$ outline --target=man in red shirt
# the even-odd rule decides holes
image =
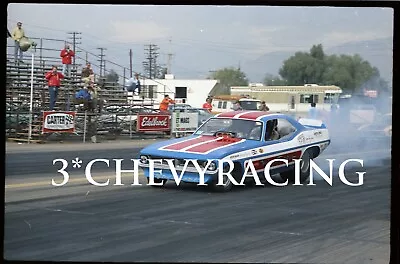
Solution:
[[[211,102],[212,104],[212,100],[211,98],[207,98],[206,101],[206,103],[204,103],[202,108],[208,110],[211,114],[212,110],[212,106]]]
[[[61,79],[65,78],[63,77],[65,76],[61,73],[57,71],[57,66],[53,66],[51,71],[47,72],[45,76],[48,82],[49,93],[50,97],[50,110],[53,111],[58,94],[58,90],[61,84]]]
[[[61,50],[60,56],[62,59],[63,68],[62,73],[64,76],[67,70],[68,76],[69,78],[70,76],[71,67],[72,61],[72,57],[76,56],[75,55],[74,51],[70,50],[70,46],[69,45],[65,45],[65,49]]]

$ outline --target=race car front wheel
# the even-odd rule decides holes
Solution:
[[[233,184],[229,178],[225,174],[223,177],[223,185],[216,185],[218,184],[218,180],[215,180],[211,185],[214,190],[218,192],[227,192],[231,190],[233,186]]]
[[[300,183],[302,184],[306,182],[309,178],[310,172],[310,164],[311,156],[310,152],[306,150],[303,154],[301,158],[300,167]],[[287,179],[289,183],[294,183],[295,181],[295,168],[294,166],[291,170],[280,173],[280,176],[285,183]]]

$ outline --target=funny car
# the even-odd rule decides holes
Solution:
[[[166,181],[175,179],[168,160],[173,160],[175,171],[179,173],[183,171],[181,182],[199,183],[200,178],[197,168],[192,164],[187,163],[184,170],[184,165],[187,160],[197,160],[199,165],[205,170],[204,177],[204,182],[215,189],[221,191],[229,191],[234,185],[229,177],[223,176],[223,185],[218,183],[218,169],[224,171],[231,168],[219,168],[217,160],[230,160],[234,165],[231,175],[237,182],[241,180],[249,161],[251,160],[257,173],[261,175],[264,171],[266,165],[270,160],[283,159],[287,160],[288,164],[276,162],[270,166],[270,175],[280,173],[281,178],[287,182],[293,183],[295,179],[294,172],[294,159],[301,159],[300,166],[300,180],[302,184],[309,179],[310,161],[320,155],[330,143],[329,133],[323,121],[311,119],[302,119],[296,120],[292,117],[284,114],[255,111],[232,111],[218,114],[204,122],[191,136],[159,142],[148,146],[141,150],[139,154],[139,165],[144,172],[145,177],[149,180],[150,174],[149,163],[150,159],[162,161],[154,164],[153,171],[154,183],[158,183],[162,186]],[[251,181],[251,177],[245,179]]]

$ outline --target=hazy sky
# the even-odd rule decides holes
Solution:
[[[236,66],[241,62],[254,60],[266,53],[276,51],[287,51],[308,50],[313,44],[322,43],[326,48],[353,41],[392,37],[393,33],[393,10],[389,8],[290,7],[246,6],[145,6],[89,5],[9,4],[8,9],[8,29],[12,31],[17,21],[21,21],[28,36],[59,39],[67,39],[67,32],[81,32],[81,48],[98,54],[97,46],[107,48],[105,53],[107,59],[129,68],[129,48],[133,50],[135,71],[142,72],[142,62],[144,58],[144,45],[150,43],[159,45],[160,63],[166,63],[169,51],[174,54],[172,61],[172,71],[179,77],[196,78],[208,75],[209,71],[226,66]]]

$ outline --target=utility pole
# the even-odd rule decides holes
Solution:
[[[166,55],[168,56],[167,63],[167,74],[171,74],[171,64],[172,58],[174,55],[175,54],[171,53],[171,38],[169,41],[170,45],[169,50],[169,53]]]
[[[168,54],[167,69],[167,74],[171,74],[171,61],[174,54],[168,53],[167,56]]]
[[[72,35],[72,36],[68,38],[72,40],[73,48],[72,48],[75,53],[77,53],[76,49],[76,45],[81,44],[81,42],[77,42],[77,40],[82,40],[80,39],[82,38],[77,36],[83,34],[80,32],[69,32],[66,34]],[[73,58],[73,64],[75,67],[75,55]]]
[[[157,52],[159,48],[158,47],[157,45],[153,44],[148,44],[150,45],[146,45],[145,51],[147,51],[146,55],[146,59],[147,60],[143,61],[144,70],[148,73],[149,78],[156,78],[157,74],[158,76],[159,65],[157,64],[157,60],[159,53]]]
[[[129,53],[130,59],[130,78],[134,77],[133,76],[133,59],[132,50],[131,48]]]
[[[102,58],[106,55],[104,55],[104,50],[108,50],[105,48],[96,48],[100,50],[100,56],[99,54],[100,59],[98,60],[100,63],[100,77],[103,77],[105,75],[105,60]],[[104,75],[103,74],[104,72]]]

